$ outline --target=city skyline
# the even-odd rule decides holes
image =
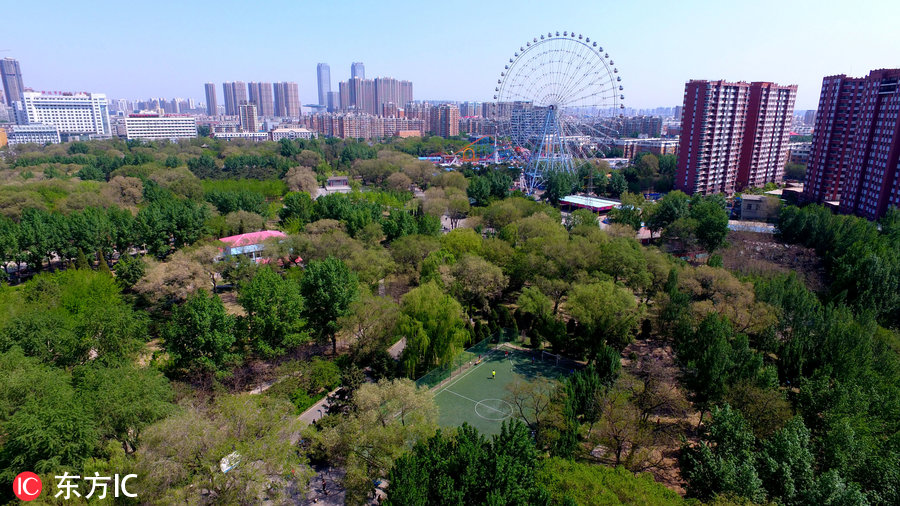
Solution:
[[[177,4],[180,20],[155,27],[155,44],[128,43],[134,24],[121,22],[126,11],[146,12],[141,2],[107,9],[45,9],[42,13],[43,32],[59,32],[68,42],[63,46],[36,35],[24,22],[5,26],[4,55],[20,61],[26,86],[36,90],[97,91],[112,97],[175,96],[203,99],[203,83],[237,80],[264,82],[292,81],[299,83],[302,104],[318,103],[315,64],[325,61],[335,68],[334,83],[348,78],[351,62],[364,62],[372,76],[402,76],[416,83],[419,99],[491,101],[492,88],[505,62],[525,41],[548,30],[575,30],[602,42],[621,68],[628,107],[645,108],[680,104],[685,83],[692,79],[767,80],[798,85],[797,109],[815,109],[823,76],[900,66],[892,45],[890,20],[900,13],[900,6],[887,2],[869,2],[880,16],[869,16],[870,9],[845,9],[841,4],[757,2],[751,5],[721,5],[694,1],[674,7],[661,1],[612,7],[564,0],[539,16],[528,10],[464,1],[457,10],[479,12],[457,28],[435,30],[428,19],[438,20],[447,13],[435,6],[390,1],[392,10],[359,2],[336,15],[324,5],[281,5],[285,15],[272,16],[276,6],[234,14],[234,9],[207,10],[205,4]],[[303,50],[286,58],[269,37],[250,40],[221,38],[232,26],[256,26],[270,32],[287,29],[289,19],[317,19],[293,33]],[[422,23],[405,25],[402,35],[385,31],[387,13],[414,7]],[[106,38],[121,39],[124,43],[97,45],[93,30],[75,30],[76,25],[104,31]],[[20,3],[6,8],[12,19],[28,18],[29,11]],[[352,36],[332,36],[349,25],[356,27]],[[204,40],[218,40],[215,53],[207,50]],[[155,13],[165,11],[167,2],[153,3]],[[203,19],[209,14],[209,23],[185,23],[185,19]],[[79,55],[92,53],[88,65]]]

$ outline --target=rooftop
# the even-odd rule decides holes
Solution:
[[[272,230],[265,230],[220,238],[219,241],[226,243],[233,247],[236,247],[261,243],[269,239],[276,238],[282,238],[287,237],[283,232]]]
[[[608,210],[620,205],[620,202],[603,198],[580,195],[570,195],[561,199],[561,203],[578,207],[588,208],[594,210]]]

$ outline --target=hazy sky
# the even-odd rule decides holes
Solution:
[[[364,61],[367,77],[388,76],[413,81],[416,99],[490,100],[500,71],[515,50],[533,37],[549,31],[575,31],[599,42],[614,58],[624,82],[627,107],[680,106],[686,79],[764,80],[799,85],[796,109],[816,108],[822,77],[831,74],[863,75],[873,68],[900,67],[900,0],[807,1],[799,0],[706,1],[680,0],[655,1],[557,0],[527,1],[463,0],[449,1],[339,0],[219,1],[179,0],[72,1],[44,0],[38,2],[0,1],[0,56],[19,59],[25,86],[40,90],[96,91],[115,98],[192,97],[203,100],[203,82],[216,82],[221,105],[221,81],[298,81],[303,104],[316,102],[316,62],[330,63],[334,91],[338,81],[348,79],[351,61]]]

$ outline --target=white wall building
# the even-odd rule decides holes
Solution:
[[[14,125],[6,126],[8,144],[13,145],[29,143],[33,143],[41,145],[48,143],[56,144],[61,142],[59,130],[55,126],[39,124],[30,124],[26,125]]]
[[[173,140],[185,138],[194,138],[198,137],[196,119],[189,116],[161,116],[157,114],[132,114],[125,118],[126,139],[144,139],[148,140],[165,139]]]
[[[24,108],[28,123],[39,123],[56,126],[61,134],[89,135],[100,137],[110,137],[110,130],[107,100],[105,94],[60,92],[49,93],[43,92],[23,92],[23,98]]]
[[[318,138],[318,133],[306,128],[298,127],[279,127],[270,131],[271,140],[278,141],[284,138],[291,139],[307,139]]]

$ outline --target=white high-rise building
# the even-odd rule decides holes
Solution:
[[[53,93],[23,92],[24,109],[28,123],[40,123],[57,127],[61,134],[90,135],[101,137],[107,137],[111,135],[108,113],[108,104],[105,94],[60,92]]]
[[[125,118],[126,135],[127,139],[145,139],[149,140],[164,139],[174,140],[184,138],[197,138],[197,128],[196,119],[191,116],[161,116],[157,114],[132,114]]]

